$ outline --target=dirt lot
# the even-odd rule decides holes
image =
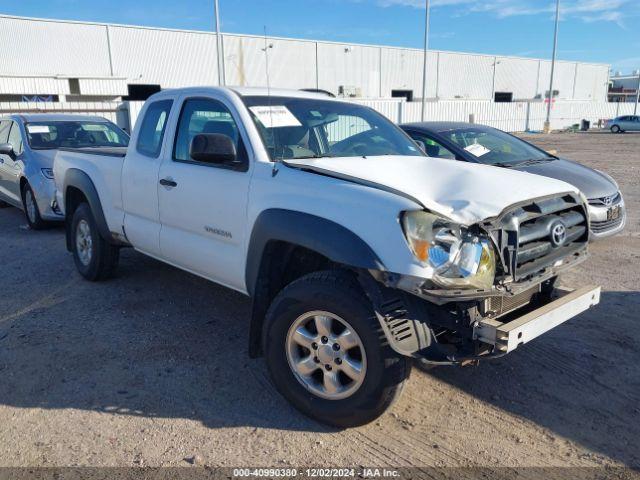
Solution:
[[[81,280],[65,247],[62,229],[35,232],[27,230],[21,212],[11,207],[0,212],[0,466],[188,466],[192,462],[216,466],[489,466],[640,466],[640,289],[640,135],[558,134],[528,137],[535,143],[612,174],[621,185],[631,214],[626,232],[617,238],[592,245],[592,258],[564,281],[568,284],[598,283],[603,286],[602,305],[500,360],[464,369],[447,367],[425,372],[415,368],[401,400],[379,421],[361,428],[336,432],[305,418],[287,404],[270,385],[263,361],[247,359],[247,331],[250,303],[245,297],[128,250],[123,252],[118,278],[98,285]]]

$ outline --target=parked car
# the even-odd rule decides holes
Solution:
[[[256,89],[192,88],[162,91],[146,100],[125,155],[99,149],[57,152],[54,168],[58,203],[66,214],[67,246],[81,275],[94,282],[114,275],[121,247],[128,247],[248,295],[253,298],[252,317],[248,329],[251,356],[265,355],[275,387],[299,410],[323,422],[343,427],[365,424],[383,413],[398,395],[409,373],[411,356],[437,364],[456,364],[502,356],[598,303],[601,288],[589,286],[568,293],[554,288],[556,276],[586,259],[588,240],[587,206],[577,188],[567,183],[517,171],[426,157],[402,130],[372,109],[309,92]]]
[[[614,119],[606,121],[605,128],[607,128],[613,133],[623,133],[627,131],[640,131],[640,116],[632,115],[625,116],[620,116]]]
[[[588,199],[588,208],[593,239],[608,237],[623,231],[626,223],[626,210],[623,197],[615,180],[605,173],[592,169],[573,161],[562,159],[523,140],[497,129],[477,124],[450,122],[425,122],[400,125],[414,139],[423,144],[429,157],[452,159],[501,167],[527,172],[564,181],[577,187]]]
[[[31,228],[40,229],[50,222],[59,222],[64,220],[62,213],[51,204],[55,197],[55,187],[52,168],[55,154],[59,148],[127,147],[129,137],[114,124],[103,118],[75,115],[49,114],[29,114],[0,117],[0,201],[22,209]]]

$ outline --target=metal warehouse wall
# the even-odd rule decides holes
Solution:
[[[106,26],[101,25],[85,24],[0,17],[0,74],[25,75],[37,75],[68,74],[94,76],[105,76],[110,75],[109,59]]]
[[[267,39],[266,44],[269,49],[269,69],[271,85],[283,88],[317,88],[316,71],[316,42],[311,42],[277,39]],[[257,86],[266,86],[266,58],[264,53],[265,39],[258,37],[223,35],[223,41],[225,72],[226,83],[230,85]]]
[[[217,84],[216,37],[214,33],[20,18],[0,16],[0,76],[21,75],[120,77],[127,83],[160,84],[163,88],[193,85],[213,85]],[[267,38],[271,86],[289,88],[322,88],[338,94],[340,86],[356,88],[363,97],[390,97],[392,90],[412,90],[416,99],[422,95],[422,54],[421,50],[276,38]],[[544,60],[431,51],[428,58],[428,78],[427,97],[437,99],[492,100],[495,92],[513,92],[513,99],[529,99],[544,95],[548,89],[550,62]],[[224,74],[228,85],[264,86],[266,82],[265,39],[258,36],[223,34]],[[609,65],[558,62],[554,89],[559,91],[559,99],[605,101],[609,75]],[[106,84],[93,90],[108,92]]]
[[[158,84],[168,88],[190,85],[214,84],[217,80],[217,51],[215,34],[130,27],[110,26],[109,29],[114,75],[129,77],[129,83]]]

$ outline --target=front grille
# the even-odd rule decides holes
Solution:
[[[622,198],[620,192],[618,192],[612,196],[590,199],[588,201],[589,204],[595,206],[608,206],[606,207],[614,206],[620,203]]]
[[[565,259],[584,250],[588,241],[588,219],[585,206],[578,195],[568,194],[560,197],[544,198],[515,208],[502,218],[502,230],[500,246],[507,267],[507,271],[516,282],[546,270],[550,266],[557,265]]]
[[[618,218],[613,220],[601,221],[597,221],[591,222],[591,229],[594,233],[598,234],[599,233],[603,233],[616,228],[620,226],[624,220],[622,216]]]

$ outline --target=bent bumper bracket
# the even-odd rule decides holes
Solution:
[[[482,319],[474,329],[474,338],[480,341],[496,347],[496,353],[508,353],[574,317],[599,303],[600,299],[601,287],[587,286],[573,291],[560,290],[560,297],[553,301],[512,321],[504,323],[494,319]]]

